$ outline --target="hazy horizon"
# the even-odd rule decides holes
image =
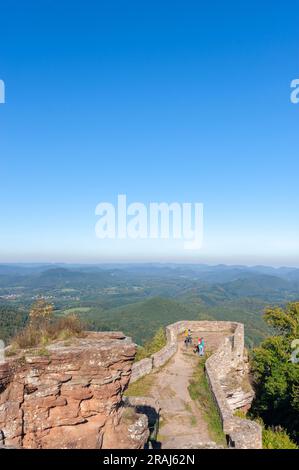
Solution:
[[[0,260],[0,266],[79,266],[91,266],[98,267],[105,266],[117,266],[121,265],[126,266],[135,266],[133,265],[148,266],[152,265],[160,267],[169,266],[203,266],[212,268],[221,266],[228,267],[243,267],[250,268],[261,267],[277,269],[283,268],[290,269],[299,269],[299,264],[297,265],[284,264],[278,265],[259,263],[250,264],[242,263],[230,263],[214,262],[214,263],[195,261],[189,261],[162,260],[158,261],[152,260],[147,261],[139,260],[126,260],[120,261],[120,260],[86,262],[82,261],[20,261],[22,262],[14,261],[10,261],[4,262]]]
[[[1,5],[1,15],[5,20],[0,31],[1,57],[0,78],[5,84],[5,103],[0,106],[1,209],[0,258],[4,261],[41,261],[92,262],[117,260],[236,263],[299,266],[299,219],[296,215],[299,207],[298,106],[290,102],[291,82],[299,76],[298,54],[299,32],[295,5],[291,10],[285,2],[262,3],[256,0],[246,3],[233,0],[228,4],[219,0],[212,3],[182,2],[79,2],[71,9],[68,2],[42,4],[35,0],[17,6],[8,1]],[[174,240],[99,240],[94,232],[97,221],[95,210],[100,201],[115,204],[118,194],[126,194],[130,204],[135,202],[147,205],[151,202],[204,203],[203,244],[201,250],[188,252]]]

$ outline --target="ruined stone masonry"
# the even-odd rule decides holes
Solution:
[[[122,395],[129,381],[136,348],[133,342],[121,333],[90,333],[85,337],[72,340],[71,345],[62,341],[47,347],[43,354],[26,351],[14,358],[9,358],[4,364],[0,364],[0,445],[28,448],[143,448],[149,436],[147,416],[133,412],[128,413],[122,402]]]
[[[238,408],[249,408],[253,397],[253,392],[248,379],[248,365],[244,351],[244,326],[239,323],[215,321],[181,321],[166,327],[167,345],[149,358],[133,364],[137,346],[120,332],[89,333],[83,338],[57,342],[40,351],[26,350],[16,356],[8,357],[5,363],[0,364],[0,445],[24,448],[88,448],[99,449],[104,448],[137,449],[145,447],[149,436],[149,422],[154,422],[159,414],[159,403],[154,402],[149,398],[122,398],[129,381],[133,382],[165,364],[176,353],[178,346],[178,335],[188,328],[194,331],[219,333],[223,340],[218,348],[206,361],[206,375],[222,421],[223,429],[227,437],[228,447],[243,448],[262,448],[261,428],[257,423],[234,416],[234,410]]]
[[[228,447],[249,449],[262,448],[262,431],[261,426],[254,422],[234,416],[234,411],[239,408],[246,409],[250,408],[254,393],[248,379],[248,363],[244,348],[244,325],[236,322],[216,321],[180,321],[166,327],[167,345],[155,354],[134,364],[132,370],[131,382],[135,381],[166,363],[178,349],[178,335],[188,328],[192,331],[225,333],[225,337],[216,351],[206,360],[206,374],[208,382],[222,421],[223,430],[227,437]]]

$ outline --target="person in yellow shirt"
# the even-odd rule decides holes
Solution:
[[[187,346],[192,343],[191,329],[190,331],[190,329],[186,329],[184,333],[185,338],[184,341],[186,346]]]

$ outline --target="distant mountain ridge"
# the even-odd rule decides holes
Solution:
[[[69,265],[63,264],[0,265],[0,306],[3,306],[0,324],[4,325],[6,336],[11,329],[5,317],[5,312],[9,312],[13,326],[21,323],[12,318],[12,310],[16,308],[16,316],[21,311],[25,315],[33,301],[39,296],[43,296],[55,305],[57,316],[76,311],[85,319],[89,321],[92,329],[118,329],[118,324],[125,333],[133,336],[137,342],[146,341],[160,325],[166,325],[182,318],[189,319],[214,319],[240,321],[245,323],[248,344],[256,343],[265,336],[268,330],[262,319],[262,312],[267,305],[282,304],[299,299],[299,269],[290,267],[275,268],[264,266],[217,265],[213,266],[201,264],[196,265],[162,264],[144,264]]]

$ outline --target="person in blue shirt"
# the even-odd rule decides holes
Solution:
[[[205,352],[205,342],[203,336],[201,339],[201,356],[204,356]]]

